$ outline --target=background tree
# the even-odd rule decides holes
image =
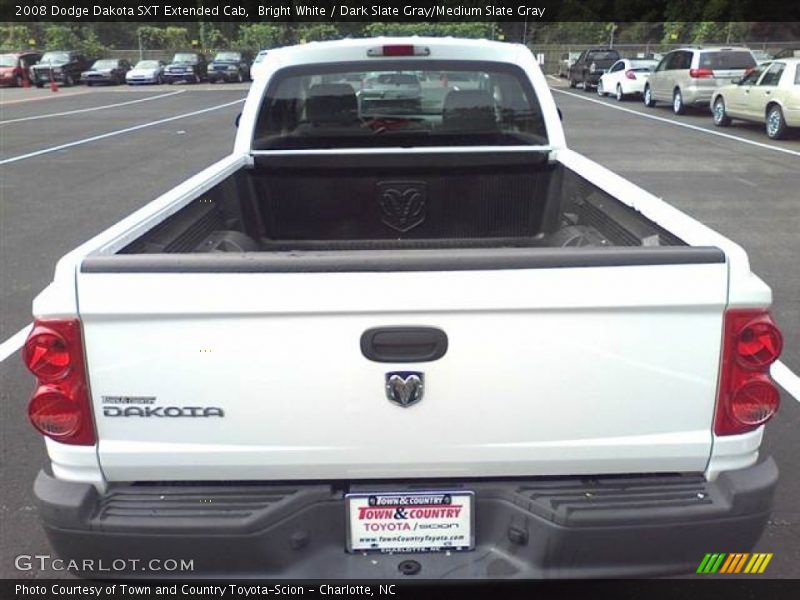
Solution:
[[[237,49],[244,50],[248,49],[257,51],[263,49],[273,48],[283,43],[284,37],[284,27],[278,24],[266,23],[253,23],[242,25],[239,30],[238,37],[232,45]]]
[[[424,36],[448,36],[468,38],[491,38],[493,31],[492,23],[482,22],[457,23],[451,22],[433,22],[429,23],[413,22],[398,23],[394,22],[372,22],[364,27],[363,36],[409,36],[413,35]]]
[[[52,24],[45,27],[44,32],[44,50],[69,50],[78,48],[80,44],[81,40],[69,25]]]
[[[189,48],[191,46],[189,32],[186,27],[166,26],[163,31],[163,40],[164,48],[176,50]]]
[[[32,29],[25,25],[4,24],[0,26],[0,47],[7,49],[19,49],[31,47],[30,40],[33,36]]]
[[[306,23],[296,27],[294,31],[294,41],[297,43],[302,43],[314,41],[321,41],[339,39],[343,37],[338,29],[334,24],[321,22],[315,22],[311,23]]]

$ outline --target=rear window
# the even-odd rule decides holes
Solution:
[[[241,54],[234,52],[220,52],[215,56],[214,60],[222,62],[237,62],[241,60]]]
[[[107,69],[112,69],[118,67],[118,61],[113,59],[105,59],[101,60],[98,60],[93,63],[92,69],[96,70]]]
[[[796,68],[796,72],[794,82],[796,85],[800,85],[800,63]]]
[[[303,66],[283,69],[271,80],[262,102],[254,135],[253,148],[257,150],[278,149],[326,149],[337,148],[500,145],[545,145],[547,137],[539,103],[524,72],[514,65],[482,62],[422,61],[416,60]]]
[[[587,54],[587,60],[618,60],[620,56],[617,51],[592,51]]]
[[[733,70],[742,69],[748,69],[756,66],[756,62],[752,55],[749,51],[722,51],[718,52],[707,52],[700,55],[699,68],[706,68],[724,70],[729,69]]]
[[[418,84],[419,82],[416,76],[408,74],[385,73],[377,76],[375,79],[377,83],[389,85],[405,85]],[[350,82],[352,79],[348,79]]]
[[[645,72],[654,69],[657,64],[657,61],[631,61],[631,66],[633,71],[638,72]]]
[[[194,64],[198,63],[199,58],[198,55],[191,53],[178,53],[174,55],[173,62],[174,63]]]

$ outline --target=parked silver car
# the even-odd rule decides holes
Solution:
[[[669,52],[658,64],[645,86],[643,97],[645,105],[649,107],[655,106],[656,102],[670,102],[675,114],[683,114],[689,106],[708,106],[715,89],[742,77],[750,70],[756,67],[756,60],[747,48],[720,48],[686,47]]]
[[[780,60],[775,60],[759,66],[740,81],[715,90],[711,105],[715,125],[722,127],[730,125],[732,119],[739,119],[764,124],[767,135],[772,139],[780,139],[785,137],[791,127],[800,127],[800,58],[788,58]]]

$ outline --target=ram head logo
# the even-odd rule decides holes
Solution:
[[[390,372],[386,373],[385,388],[387,398],[392,402],[403,407],[408,407],[418,402],[422,399],[424,391],[424,372],[404,372]]]
[[[425,220],[426,206],[426,184],[422,182],[396,182],[378,182],[378,198],[381,211],[381,219],[384,224],[400,232],[406,232],[421,224]]]

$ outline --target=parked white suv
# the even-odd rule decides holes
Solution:
[[[649,107],[655,106],[657,102],[670,102],[675,114],[684,114],[687,107],[696,106],[708,107],[714,90],[744,76],[751,69],[756,67],[756,61],[749,49],[732,47],[720,48],[686,47],[669,52],[656,67],[645,87],[643,96],[644,104]]]

